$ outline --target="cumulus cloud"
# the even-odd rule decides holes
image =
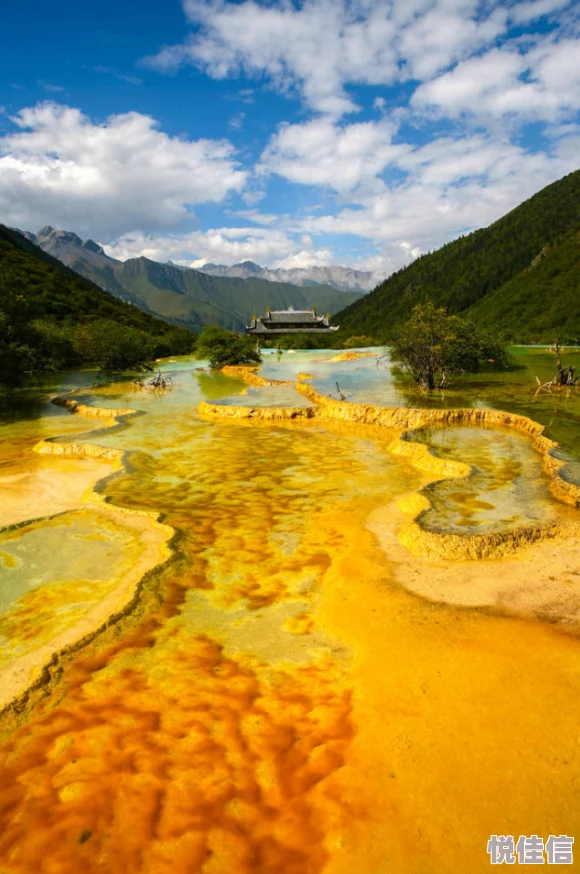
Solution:
[[[106,251],[121,259],[143,255],[156,260],[171,260],[197,268],[208,261],[231,264],[248,259],[271,266],[291,267],[334,264],[344,262],[333,249],[331,238],[348,236],[372,244],[372,254],[348,259],[351,266],[372,271],[379,278],[405,265],[422,253],[432,250],[460,234],[490,224],[547,184],[576,168],[579,133],[575,126],[564,126],[550,156],[544,152],[528,153],[520,146],[484,134],[463,138],[441,137],[421,147],[408,147],[392,156],[392,166],[403,178],[395,184],[376,179],[373,187],[358,185],[349,192],[347,205],[330,214],[277,215],[260,213],[254,210],[241,211],[236,215],[260,226],[227,227],[168,236],[139,234],[125,236]],[[320,184],[333,184],[329,175]],[[340,131],[332,142],[340,143]],[[308,168],[302,164],[300,172],[305,174]],[[335,191],[342,186],[334,183]]]
[[[458,0],[458,2],[437,3],[431,8],[401,31],[399,49],[409,78],[423,80],[430,78],[456,61],[488,44],[505,30],[508,14],[506,9],[499,7],[493,10],[488,17],[481,19],[477,17],[479,3],[475,0]]]
[[[130,234],[122,236],[112,245],[104,246],[108,254],[120,260],[143,256],[152,260],[165,261],[170,260],[186,266],[198,267],[207,262],[225,263],[229,265],[245,260],[253,260],[263,264],[270,264],[275,260],[295,253],[305,241],[304,236],[300,240],[292,239],[283,228],[249,227],[230,228],[225,227],[204,231],[193,231],[185,234],[163,235]]]
[[[331,249],[327,248],[319,249],[314,249],[310,238],[306,237],[305,240],[310,242],[311,248],[307,249],[302,249],[282,259],[276,260],[272,266],[283,269],[292,269],[296,268],[303,269],[315,266],[332,266],[335,262],[335,256]]]
[[[166,48],[149,61],[160,70],[169,70],[189,61],[199,65],[212,77],[220,79],[243,72],[258,77],[266,74],[279,90],[301,89],[308,103],[322,111],[336,116],[357,108],[342,88],[345,81],[386,82],[396,77],[396,56],[392,48],[394,27],[385,14],[386,4],[378,2],[375,9],[363,3],[356,9],[344,0],[307,0],[299,10],[288,2],[265,5],[249,0],[240,4],[186,0],[184,7],[189,19],[202,30],[181,45]],[[366,14],[359,14],[366,6]]]
[[[390,3],[341,0],[307,0],[298,8],[287,2],[265,4],[249,0],[239,4],[225,3],[220,0],[185,0],[184,8],[189,19],[200,30],[181,45],[167,47],[149,61],[160,70],[169,70],[188,62],[198,65],[216,79],[244,73],[255,77],[267,76],[280,91],[298,89],[313,108],[329,114],[340,115],[358,108],[343,88],[346,82],[382,84],[397,79],[397,55],[394,45],[397,27],[389,18]]]
[[[244,112],[239,112],[230,118],[228,125],[229,129],[234,130],[240,130],[243,128],[246,115]]]
[[[107,241],[137,229],[146,232],[173,228],[191,215],[191,206],[201,202],[223,200],[231,189],[241,191],[248,175],[237,167],[233,146],[228,141],[190,140],[169,136],[158,129],[154,118],[135,112],[112,116],[102,123],[94,123],[77,109],[49,102],[25,109],[11,119],[19,130],[0,138],[0,216],[9,224],[28,229],[50,223]]]
[[[340,264],[332,248],[317,246],[310,235],[300,232],[294,219],[288,216],[277,216],[278,228],[217,228],[210,231],[195,231],[183,234],[165,235],[153,235],[133,234],[123,236],[113,244],[105,245],[106,254],[123,261],[132,258],[143,257],[162,262],[170,262],[200,270],[207,262],[230,265],[246,260],[252,260],[264,266],[286,269]],[[368,270],[382,272],[383,258],[370,259]],[[365,260],[361,260],[355,265],[361,269],[367,269]]]
[[[340,193],[347,193],[374,181],[384,168],[411,149],[409,145],[395,145],[392,141],[397,128],[388,121],[360,123],[342,126],[334,124],[327,118],[319,118],[302,124],[282,125],[272,139],[262,155],[257,172],[274,172],[293,182],[328,187]]]
[[[21,111],[13,120],[17,129],[0,140],[0,209],[4,220],[23,228],[52,223],[111,244],[110,253],[123,258],[139,255],[197,265],[207,260],[231,263],[248,258],[269,265],[325,264],[338,262],[331,240],[353,236],[349,254],[358,266],[386,273],[461,233],[492,222],[545,185],[576,168],[579,150],[580,68],[578,5],[566,0],[339,0],[182,0],[193,30],[183,44],[165,48],[149,62],[162,71],[192,63],[216,79],[240,77],[227,98],[241,103],[226,123],[240,140],[255,127],[258,95],[247,78],[301,98],[308,111],[274,129],[256,165],[241,169],[231,142],[167,136],[150,117],[132,112],[95,123],[74,109],[49,103]],[[226,200],[229,191],[239,191],[248,208],[227,213],[220,225],[238,222],[241,226],[198,230],[191,210],[198,202]],[[295,197],[302,210],[294,215],[278,215],[268,190],[274,176],[310,190]],[[371,84],[372,120],[352,121],[357,99],[366,100],[364,89],[349,89]],[[546,139],[533,141],[522,124],[541,121]],[[307,210],[313,187],[322,189],[323,208]],[[294,202],[282,186],[284,210]]]
[[[301,124],[281,126],[263,153],[258,169],[262,172],[275,173],[294,183],[330,188],[343,201],[357,206],[350,212],[359,231],[363,220],[359,207],[372,208],[380,221],[393,209],[399,214],[408,212],[410,220],[421,224],[421,216],[413,213],[413,205],[405,206],[408,193],[415,189],[436,194],[439,205],[430,217],[440,223],[438,212],[450,213],[450,203],[443,195],[449,189],[473,180],[484,189],[514,181],[514,192],[521,191],[520,186],[531,193],[574,167],[571,160],[540,152],[529,152],[500,135],[478,134],[437,137],[423,146],[393,142],[394,126],[385,121],[346,125],[334,124],[327,119],[317,119]],[[559,140],[578,132],[575,126],[561,126]],[[397,182],[384,182],[384,172],[393,174]],[[462,225],[473,227],[478,223],[471,220]],[[328,220],[330,228],[334,221],[331,215]]]
[[[579,7],[570,0],[382,0],[182,0],[193,30],[181,45],[167,47],[149,61],[163,72],[191,62],[214,78],[254,77],[283,93],[298,94],[312,113],[304,122],[279,124],[261,155],[245,197],[254,204],[253,190],[263,191],[274,174],[297,186],[320,187],[334,195],[335,202],[327,214],[281,217],[267,226],[295,242],[301,233],[316,238],[349,234],[374,243],[376,253],[366,257],[371,269],[393,269],[462,232],[486,225],[550,182],[576,168],[578,133],[574,126],[580,103]],[[376,93],[371,97],[379,120],[348,123],[343,116],[358,110],[351,85],[398,86],[401,102]],[[544,133],[555,141],[550,151],[523,147],[516,134],[529,121],[545,123]],[[278,260],[302,258],[301,248],[278,256]],[[447,137],[435,132],[439,119],[446,120]],[[230,245],[224,237],[218,241],[226,261]],[[328,249],[306,246],[304,258]]]
[[[580,39],[544,39],[525,54],[516,45],[493,49],[481,56],[469,59],[443,75],[418,87],[410,102],[415,110],[434,108],[447,117],[457,117],[463,114],[477,116],[480,120],[486,116],[499,119],[505,116],[514,116],[524,119],[555,121],[580,108]]]
[[[357,189],[350,197],[351,203],[334,214],[306,216],[294,221],[294,229],[313,237],[351,234],[372,241],[377,250],[367,263],[374,269],[381,263],[387,273],[403,265],[422,252],[430,251],[458,235],[492,223],[544,186],[577,168],[578,132],[572,128],[563,130],[561,138],[555,143],[552,153],[530,152],[499,137],[476,135],[461,138],[441,137],[423,146],[410,148],[395,157],[392,167],[406,174],[400,182],[388,185],[379,179],[372,191]]]
[[[525,24],[544,16],[549,16],[570,6],[573,0],[531,0],[531,2],[521,2],[515,5],[511,11],[511,16],[514,22],[521,24]]]
[[[280,91],[298,91],[309,106],[317,112],[336,117],[359,109],[347,90],[348,85],[387,85],[403,80],[426,82],[492,47],[496,40],[507,37],[510,25],[525,25],[565,9],[572,0],[525,0],[508,5],[500,0],[330,0],[304,0],[299,6],[286,0],[245,0],[236,3],[223,0],[183,0],[184,9],[195,30],[183,43],[165,48],[147,61],[161,71],[168,71],[187,63],[195,64],[217,79],[242,75],[265,78]],[[516,76],[527,72],[525,63],[516,70]]]

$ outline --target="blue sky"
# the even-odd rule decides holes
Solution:
[[[346,264],[384,276],[416,257],[471,229],[489,224],[545,185],[580,166],[580,5],[566,0],[288,0],[116,0],[102,0],[98,6],[61,1],[56,7],[36,1],[5,6],[0,35],[0,221],[32,231],[48,223],[96,239],[118,258],[142,255],[199,266],[203,262],[231,263],[247,259],[274,266]]]

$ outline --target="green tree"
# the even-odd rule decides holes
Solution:
[[[397,327],[407,320],[413,306],[430,300],[451,312],[458,313],[485,327],[511,333],[518,342],[551,342],[556,331],[570,340],[580,337],[580,296],[577,291],[580,265],[580,169],[550,185],[488,227],[459,238],[434,252],[423,255],[390,276],[375,289],[333,316],[343,337],[365,333],[390,342]]]
[[[254,338],[241,335],[218,326],[205,326],[198,338],[195,351],[197,359],[209,360],[211,367],[215,369],[228,365],[259,363],[261,358],[256,346],[256,342]]]
[[[101,320],[90,324],[85,324],[75,332],[73,343],[74,349],[82,360],[98,364],[101,369],[117,371],[124,370],[140,370],[148,368],[155,355],[155,340],[147,333],[138,329],[107,320]]]
[[[352,336],[347,339],[343,342],[343,349],[361,348],[366,347],[373,346],[377,345],[376,341],[366,335],[361,335],[357,336]]]
[[[73,344],[74,329],[70,326],[59,325],[48,319],[46,320],[35,320],[32,324],[37,336],[37,352],[40,359],[40,366],[42,370],[61,369],[75,366],[82,361]]]
[[[24,338],[15,329],[6,313],[0,310],[0,385],[13,385],[20,382],[25,372],[33,370],[35,361],[33,351]]]
[[[81,362],[96,363],[107,369],[122,369],[141,368],[154,358],[170,355],[191,354],[197,336],[187,329],[171,325],[119,300],[73,272],[18,233],[0,225],[0,384],[12,385],[21,382],[28,373],[50,369],[74,366]]]
[[[400,326],[391,350],[391,360],[404,366],[419,386],[429,389],[445,385],[449,374],[478,371],[481,361],[491,361],[497,366],[507,366],[508,354],[503,344],[496,338],[478,328],[474,324],[459,316],[447,314],[445,310],[428,301],[413,308],[410,319]]]
[[[156,337],[155,358],[167,357],[175,355],[189,355],[193,353],[195,349],[197,340],[197,336],[186,328],[176,327],[157,339]]]
[[[39,357],[36,351],[37,339],[34,329],[30,326],[30,310],[21,277],[17,275],[13,275],[2,269],[0,273],[0,385],[15,385],[22,381],[24,374],[37,369]]]

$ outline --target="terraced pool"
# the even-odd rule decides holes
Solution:
[[[183,359],[163,365],[174,374],[175,389],[158,396],[133,388],[130,380],[94,385],[94,374],[72,374],[20,397],[0,429],[0,486],[6,495],[0,533],[0,687],[3,697],[0,756],[0,872],[46,872],[254,874],[434,874],[487,871],[486,843],[491,834],[580,834],[577,808],[580,592],[579,510],[556,499],[534,439],[512,429],[465,426],[413,428],[407,441],[427,447],[423,458],[398,453],[404,429],[322,417],[271,420],[203,417],[198,405],[304,408],[314,403],[290,386],[247,387],[243,380],[198,370],[199,362]],[[554,362],[544,350],[515,350],[521,369],[505,374],[483,374],[429,399],[369,358],[332,363],[335,353],[315,352],[264,358],[263,376],[290,381],[307,372],[316,391],[345,401],[410,408],[482,407],[530,416],[561,444],[555,453],[568,463],[562,474],[574,483],[579,459],[580,399],[572,395],[534,396],[534,375],[548,373]],[[81,404],[142,414],[91,419],[50,405],[50,396],[67,393]],[[487,558],[445,555],[446,539],[491,537]],[[416,547],[417,528],[443,546],[439,553]],[[494,555],[493,538],[508,532],[510,549]],[[541,533],[518,541],[514,534],[532,529]]]

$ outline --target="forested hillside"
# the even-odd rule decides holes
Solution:
[[[564,340],[580,342],[580,221],[576,227],[544,249],[534,264],[497,289],[489,293],[469,310],[469,315],[478,323],[502,332],[509,339],[515,339],[521,342],[552,341],[557,335]]]
[[[387,340],[399,322],[404,321],[415,304],[429,299],[453,312],[467,313],[487,328],[506,330],[514,340],[543,342],[553,337],[555,331],[568,339],[578,338],[580,331],[580,307],[578,261],[578,229],[580,225],[580,171],[576,171],[544,189],[488,228],[476,231],[422,257],[390,277],[371,293],[337,314],[336,319],[341,325],[341,334],[366,334]]]
[[[269,307],[274,310],[291,308],[305,309],[315,305],[320,313],[333,313],[345,303],[357,300],[363,295],[356,292],[341,292],[327,286],[300,287],[285,283],[275,283],[261,278],[251,279],[215,277],[190,269],[184,270],[174,266],[160,263],[142,257],[121,263],[115,271],[115,276],[135,303],[163,316],[171,318],[196,330],[207,324],[217,324],[230,329],[243,331],[254,313],[261,314]]]
[[[18,233],[0,225],[0,383],[17,382],[25,372],[70,365],[88,361],[114,368],[136,365],[157,356],[190,351],[196,339],[190,332],[156,318],[127,303],[123,303],[63,265]]]

